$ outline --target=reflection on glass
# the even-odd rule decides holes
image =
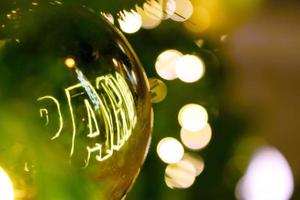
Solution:
[[[151,98],[152,103],[158,103],[162,101],[166,98],[167,94],[167,88],[166,84],[162,81],[158,79],[154,78],[150,78],[149,81],[150,86]]]
[[[138,172],[144,160],[149,145],[151,129],[151,104],[147,78],[137,57],[126,40],[114,26],[103,17],[83,7],[77,7],[68,3],[61,4],[57,1],[49,3],[45,1],[32,4],[17,5],[21,14],[17,20],[4,21],[5,27],[0,29],[1,40],[5,41],[0,50],[0,162],[13,176],[13,182],[19,199],[19,190],[24,194],[19,200],[30,199],[50,199],[55,191],[55,199],[121,199],[127,192]],[[82,187],[78,190],[79,183],[87,187]]]

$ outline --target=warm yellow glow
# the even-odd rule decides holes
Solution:
[[[154,103],[158,103],[162,101],[166,98],[167,94],[167,87],[164,82],[158,79],[154,78],[150,78],[149,81],[150,85],[151,97],[151,102]]]
[[[189,83],[197,81],[203,77],[205,71],[205,67],[203,62],[199,57],[192,55],[185,55],[178,59],[175,66],[176,73],[179,79],[185,82]]]
[[[190,0],[176,0],[176,8],[175,12],[171,17],[171,19],[175,21],[182,22],[187,20],[192,16],[193,12],[193,6]]]
[[[93,95],[95,99],[90,98],[90,101],[85,98],[84,103],[87,110],[89,127],[89,131],[86,136],[90,138],[95,138],[100,136],[100,129],[97,124],[101,120],[105,126],[105,130],[101,133],[105,135],[105,141],[101,143],[95,143],[94,145],[85,147],[88,153],[86,160],[86,166],[88,166],[92,154],[96,153],[95,157],[97,161],[102,161],[107,159],[112,156],[114,150],[118,151],[130,137],[136,123],[136,114],[133,96],[126,82],[122,76],[116,72],[115,76],[110,74],[96,78],[96,87],[94,87],[88,82],[81,81],[81,83],[66,89],[66,96],[67,94],[73,125],[73,130],[71,154],[71,157],[74,151],[75,140],[77,133],[75,118],[75,113],[72,105],[72,101],[75,101],[78,96],[71,95],[75,93],[82,94],[82,88],[85,88],[86,93],[91,93],[89,96]],[[96,101],[99,105],[91,105],[90,102]],[[76,116],[80,119],[82,117]]]
[[[121,12],[119,17],[118,20],[120,27],[123,32],[131,34],[136,32],[141,28],[142,24],[142,19],[140,15],[136,12],[134,10],[128,11],[130,12],[123,10],[125,11]]]
[[[200,105],[196,104],[188,104],[181,108],[178,115],[178,120],[181,126],[185,129],[189,131],[195,131],[193,132],[200,130],[206,126],[207,124],[208,119],[208,115],[206,109]]]
[[[170,189],[177,188],[187,188],[191,186],[194,182],[196,177],[196,170],[194,166],[189,162],[184,160],[182,160],[174,164],[171,164],[166,167],[165,174],[165,181],[168,187],[172,188]]]
[[[185,153],[183,159],[181,159],[190,163],[194,166],[196,174],[194,175],[198,176],[203,172],[205,165],[204,161],[202,157],[196,155],[192,155],[188,153]]]
[[[211,23],[211,18],[210,14],[207,10],[207,9],[200,6],[201,7],[198,6],[194,7],[194,11],[192,15],[189,19],[188,21],[184,22],[184,25],[187,29],[188,30],[193,33],[200,33],[206,30],[210,27]]]
[[[225,42],[227,40],[228,36],[229,35],[225,34],[221,36],[220,39],[221,42]]]
[[[53,140],[60,136],[60,134],[63,128],[63,119],[62,115],[59,101],[55,98],[51,96],[45,96],[37,99],[37,101],[42,101],[49,100],[53,102],[56,106],[59,118],[59,123],[60,125],[57,132],[56,131],[55,135],[50,139]],[[40,116],[41,118],[45,117],[46,119],[46,127],[49,123],[49,114],[47,109],[45,108],[41,108],[40,111]]]
[[[155,0],[150,0],[143,4],[144,12],[145,10],[146,14],[154,18],[161,20],[163,19],[163,9],[161,5],[162,4],[160,4]]]
[[[141,8],[137,6],[136,9],[137,11],[140,15],[142,19],[142,28],[147,29],[152,29],[158,26],[161,22],[163,18],[163,12],[162,8],[160,4],[154,0],[152,0],[143,4],[143,8]]]
[[[207,124],[204,128],[195,132],[192,132],[182,128],[181,131],[181,139],[183,143],[186,147],[190,149],[197,150],[202,149],[208,145],[212,137],[212,132],[211,128],[209,124]]]
[[[7,173],[0,167],[0,199],[3,200],[14,200],[14,191],[12,182],[9,177]]]
[[[164,19],[168,19],[169,18],[173,15],[174,15],[176,8],[176,1],[174,0],[166,0],[165,2],[167,3],[164,5],[165,9],[164,14],[165,12]]]
[[[65,65],[69,68],[74,68],[76,65],[76,63],[74,59],[72,58],[66,58],[65,61]]]
[[[184,149],[180,142],[174,138],[170,137],[168,137],[163,139],[162,139],[157,146],[157,152],[162,161],[169,164],[171,163],[175,163],[182,159],[182,158],[184,154]]]
[[[175,67],[176,63],[178,60],[178,59],[182,57],[182,53],[176,50],[172,49],[168,50],[167,50],[161,53],[158,57],[155,64],[156,71],[161,78],[168,80],[172,80],[177,78]]]
[[[114,18],[112,14],[103,12],[100,12],[101,15],[107,19],[110,23],[114,24]]]
[[[195,41],[195,44],[200,48],[202,48],[204,44],[204,40],[203,39],[199,39]]]
[[[132,131],[135,127],[137,120],[134,98],[126,81],[119,73],[103,75],[98,77],[92,82],[97,84],[93,86],[91,83],[79,69],[75,69],[79,83],[71,86],[65,89],[68,104],[72,123],[72,135],[70,153],[71,158],[75,152],[76,141],[78,136],[82,132],[90,139],[92,144],[87,146],[83,151],[86,151],[85,163],[85,167],[87,167],[92,156],[92,154],[97,154],[93,157],[98,161],[102,161],[107,159],[113,154],[113,150],[119,151],[132,134]],[[44,105],[40,110],[40,116],[46,118],[46,127],[50,121],[49,117],[49,111],[53,111],[53,105],[49,110],[46,108],[50,102],[56,104],[56,110],[58,113],[59,127],[55,134],[51,139],[58,139],[61,135],[63,129],[64,123],[63,115],[62,115],[59,101],[55,98],[51,96],[45,96],[37,99]],[[82,104],[85,108],[86,112],[76,109],[75,105],[79,105]],[[54,116],[52,112],[50,116]]]

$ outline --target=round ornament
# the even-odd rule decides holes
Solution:
[[[150,99],[148,81],[141,65],[136,55],[125,38],[112,24],[89,9],[80,6],[66,5],[56,1],[25,4],[14,4],[6,18],[2,19],[0,31],[0,168],[9,177],[14,193],[15,200],[42,199],[70,200],[79,199],[120,199],[125,196],[135,179],[145,158],[151,135],[151,103]]]

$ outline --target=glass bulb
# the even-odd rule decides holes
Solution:
[[[103,17],[87,9],[72,5],[52,4],[45,2],[40,2],[35,5],[21,6],[17,5],[19,11],[14,18],[6,21],[5,28],[0,29],[0,40],[5,41],[0,50],[0,165],[7,170],[7,174],[12,174],[13,187],[23,195],[17,199],[121,199],[127,192],[134,181],[143,162],[149,145],[151,128],[151,104],[147,78],[141,65],[136,55],[129,44],[121,33]]]

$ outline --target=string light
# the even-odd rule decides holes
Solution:
[[[158,26],[161,22],[163,18],[163,12],[162,8],[160,4],[154,0],[152,0],[143,4],[143,9],[140,7],[136,6],[136,9],[140,16],[141,16],[142,22],[142,28],[147,29],[152,29]]]
[[[165,173],[165,181],[168,187],[172,188],[189,188],[194,182],[196,177],[203,172],[205,164],[201,157],[185,153],[182,145],[176,138],[168,137],[161,140],[157,146],[157,153],[161,160],[168,164]],[[179,51],[174,49],[170,49],[162,52],[157,58],[155,65],[156,72],[162,78],[166,80],[173,80],[177,78],[184,82],[189,83],[195,82],[199,80],[204,76],[205,70],[204,62],[198,56],[192,55],[184,55]],[[167,0],[164,5],[154,0],[149,0],[143,4],[143,7],[136,6],[136,12],[139,16],[141,20],[141,27],[145,29],[152,29],[158,26],[162,20],[170,18],[175,21],[184,22],[192,17],[197,19],[200,15],[194,14],[194,7],[190,0]],[[208,115],[205,108],[196,104],[188,104],[181,109],[178,115],[179,122],[182,127],[181,132],[181,139],[185,146],[192,150],[198,150],[203,148],[210,142],[212,134],[211,129],[208,123]],[[167,92],[167,86],[160,80],[153,78],[148,80],[151,88],[151,99],[152,103],[158,103],[165,99]],[[126,19],[128,12],[124,11],[121,15],[119,21],[121,29],[127,33],[135,33],[139,28],[133,28],[134,31],[127,27],[123,27],[127,21],[135,21],[132,19]],[[195,42],[201,48],[204,42],[202,39]],[[209,20],[207,16],[202,22],[208,26]],[[136,22],[131,22],[131,24],[140,24]],[[209,13],[204,12],[204,16]],[[131,26],[130,24],[125,26]],[[132,15],[127,18],[132,17]]]
[[[9,177],[5,171],[0,167],[0,199],[3,200],[14,200],[14,194],[13,185]]]
[[[156,71],[161,78],[168,80],[172,80],[177,78],[176,70],[175,67],[177,62],[179,58],[181,58],[183,54],[179,51],[174,49],[170,49],[161,53],[158,57],[156,61],[155,66]]]
[[[202,60],[198,57],[193,55],[184,55],[178,59],[175,65],[176,75],[177,73],[178,78],[184,82],[190,83],[195,82],[202,78],[204,74],[205,70],[204,64]]]
[[[184,154],[184,149],[180,142],[174,138],[170,137],[169,137],[162,139],[157,146],[157,152],[162,161],[169,164],[174,163],[176,163],[181,160]]]
[[[185,153],[183,159],[181,159],[190,163],[194,166],[196,174],[194,175],[198,176],[203,172],[205,165],[203,158],[199,156],[188,154],[190,153]]]
[[[194,150],[198,150],[202,149],[208,145],[211,139],[212,135],[211,127],[208,123],[204,128],[195,132],[192,132],[182,128],[180,133],[181,139],[184,145],[188,148]]]
[[[186,105],[180,109],[178,116],[178,120],[181,126],[186,130],[193,132],[195,132],[202,129],[203,128],[207,125],[208,117],[207,111],[206,110],[203,106],[196,104],[188,104]]]
[[[192,4],[190,0],[176,0],[176,8],[175,12],[171,17],[171,19],[175,21],[182,22],[187,20],[192,16],[193,12],[194,9]]]
[[[182,160],[174,164],[171,164],[166,167],[165,174],[165,181],[168,187],[172,188],[170,189],[177,188],[187,188],[191,186],[194,182],[196,177],[196,170],[194,166],[189,162],[184,160]]]
[[[136,32],[141,28],[142,24],[142,19],[141,17],[136,11],[132,10],[129,12],[125,10],[124,11],[120,13],[120,17],[118,19],[119,24],[122,31],[126,33],[131,34]]]
[[[176,8],[176,1],[174,0],[167,0],[166,3],[165,8],[166,6],[165,12],[164,19],[167,19],[174,15]]]

